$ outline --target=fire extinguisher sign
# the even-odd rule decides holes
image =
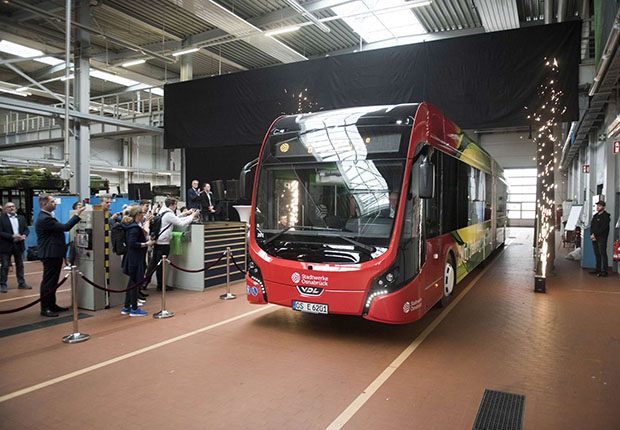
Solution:
[[[613,142],[613,153],[615,154],[619,154],[620,152],[620,140],[618,140]]]
[[[615,261],[620,261],[620,241],[616,241],[614,242],[613,259]]]
[[[586,165],[582,165],[582,173],[590,173],[590,165],[588,164],[584,164]]]

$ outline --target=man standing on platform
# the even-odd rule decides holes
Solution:
[[[0,264],[1,268],[0,279],[0,290],[3,294],[7,292],[7,284],[8,272],[10,265],[11,256],[14,257],[16,268],[16,274],[18,282],[18,288],[23,289],[32,289],[25,283],[24,274],[23,255],[25,248],[25,240],[29,233],[24,216],[16,214],[16,208],[14,202],[7,202],[4,207],[5,211],[0,217]]]
[[[199,184],[198,180],[192,180],[192,186],[187,192],[187,200],[186,205],[188,209],[193,209],[200,210],[200,200],[199,198],[200,192],[198,188]]]
[[[596,269],[590,272],[591,274],[595,274],[599,277],[607,277],[608,275],[607,239],[609,234],[610,216],[605,210],[606,203],[603,201],[596,202],[597,212],[593,217],[590,227],[591,236],[596,262]]]
[[[61,307],[56,304],[56,299],[55,292],[44,297],[48,292],[54,289],[58,282],[62,266],[63,259],[66,255],[66,245],[64,232],[68,231],[80,221],[79,215],[84,211],[85,207],[77,209],[77,213],[65,225],[55,219],[52,213],[56,208],[56,202],[54,198],[46,194],[39,196],[39,205],[41,210],[37,218],[35,225],[38,243],[38,255],[43,263],[43,275],[40,289],[41,301],[41,315],[49,317],[57,317],[59,312],[68,310],[68,308]]]
[[[215,211],[214,206],[213,195],[211,191],[210,183],[204,183],[203,190],[200,194],[200,207],[202,219],[204,221],[215,221]]]

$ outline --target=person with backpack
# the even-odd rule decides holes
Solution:
[[[145,260],[147,247],[155,243],[153,239],[148,240],[140,224],[144,218],[144,214],[143,210],[140,206],[136,205],[130,207],[127,215],[123,216],[121,223],[125,233],[125,238],[126,252],[122,261],[122,267],[123,273],[129,276],[128,287],[132,286],[139,282],[144,278],[146,265]],[[120,314],[134,316],[144,316],[149,314],[138,307],[138,288],[134,288],[126,292],[124,308],[123,306]]]
[[[172,235],[172,228],[174,225],[182,227],[188,225],[201,214],[197,211],[184,213],[179,218],[175,214],[178,201],[172,197],[165,200],[165,207],[155,216],[151,222],[150,229],[151,239],[155,239],[155,245],[153,250],[153,254],[146,273],[150,273],[161,259],[163,255],[169,256],[170,250],[170,242]],[[162,290],[162,268],[161,265],[157,268],[157,290]]]

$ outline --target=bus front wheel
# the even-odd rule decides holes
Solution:
[[[447,259],[444,270],[443,283],[443,292],[442,297],[439,303],[440,307],[446,307],[449,303],[451,299],[454,289],[456,281],[456,271],[454,261],[451,255]]]

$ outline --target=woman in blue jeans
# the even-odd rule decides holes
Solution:
[[[155,243],[153,240],[146,240],[146,236],[144,231],[140,225],[144,217],[144,212],[140,206],[136,205],[128,208],[128,214],[122,218],[122,225],[125,230],[125,243],[127,247],[127,252],[124,256],[122,262],[122,267],[123,273],[129,276],[128,287],[134,285],[139,282],[144,278],[145,270],[145,260],[147,248]],[[125,304],[121,312],[124,315],[128,314],[131,316],[143,316],[149,314],[145,311],[141,310],[138,306],[138,288],[134,288],[126,292]]]

